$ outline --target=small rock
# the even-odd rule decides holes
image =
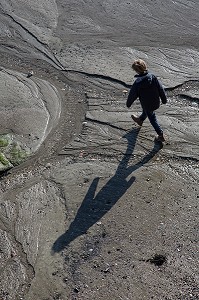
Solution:
[[[155,265],[156,266],[160,266],[167,262],[166,256],[162,255],[154,254],[156,255],[152,258],[145,261],[147,262],[151,262],[150,263]]]
[[[28,71],[27,78],[31,78],[29,77],[33,76],[34,72],[31,70],[29,73]]]
[[[107,268],[102,271],[105,273],[111,272],[110,271],[110,267],[108,266]]]
[[[83,157],[84,154],[82,150],[81,152],[80,150],[79,157]]]

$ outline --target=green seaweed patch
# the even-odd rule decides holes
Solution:
[[[0,153],[0,162],[2,165],[8,167],[6,166],[10,166],[10,162],[9,161],[6,157],[1,151]]]
[[[6,148],[10,143],[10,137],[7,135],[1,135],[0,138],[0,147],[2,148]]]
[[[26,159],[29,155],[29,153],[23,149],[18,145],[16,144],[17,145],[13,145],[9,152],[10,156],[10,160],[12,164],[17,165],[19,164]]]
[[[13,167],[13,166],[10,162],[6,157],[4,154],[5,153],[0,152],[0,173],[5,171]]]

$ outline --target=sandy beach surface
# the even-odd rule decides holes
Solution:
[[[199,189],[199,49],[198,28],[199,0],[102,1],[92,0],[81,1],[31,0],[0,0],[0,101],[1,105],[0,114],[0,300],[146,300],[199,300],[199,258],[198,211]],[[132,62],[139,58],[145,59],[150,72],[155,74],[163,82],[169,102],[157,109],[157,117],[166,137],[164,144],[154,142],[155,132],[147,119],[141,128],[132,121],[131,114],[139,115],[142,110],[137,100],[129,110],[126,106],[126,100],[135,75],[131,67]]]

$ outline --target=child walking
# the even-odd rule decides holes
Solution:
[[[133,62],[132,66],[133,70],[137,73],[135,76],[136,79],[131,88],[127,99],[126,106],[129,108],[138,97],[142,107],[142,112],[140,116],[131,115],[132,119],[141,127],[144,121],[148,117],[150,122],[157,134],[156,140],[160,142],[164,142],[165,140],[163,133],[163,131],[160,126],[158,122],[154,111],[160,107],[160,98],[162,102],[164,104],[168,103],[167,102],[165,91],[161,83],[156,76],[148,72],[146,63],[143,60],[139,59]]]

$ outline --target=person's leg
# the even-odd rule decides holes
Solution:
[[[146,112],[148,118],[151,124],[155,130],[158,135],[157,140],[162,141],[164,141],[165,140],[163,135],[163,131],[160,126],[158,122],[154,111],[150,112]]]
[[[147,118],[147,114],[143,109],[141,116],[140,114],[139,118],[143,123],[146,118]]]
[[[147,115],[145,111],[143,110],[141,115],[138,117],[137,117],[133,115],[131,115],[132,119],[140,126],[142,126],[142,125],[144,121],[147,117]]]

